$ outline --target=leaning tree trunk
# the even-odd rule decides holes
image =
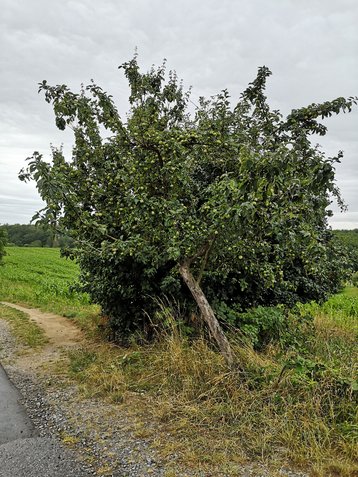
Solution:
[[[185,263],[180,264],[179,269],[181,276],[188,287],[200,310],[204,319],[208,326],[218,346],[228,365],[231,367],[234,362],[234,356],[230,345],[210,305],[198,283],[194,278],[191,272],[188,264],[184,262]]]

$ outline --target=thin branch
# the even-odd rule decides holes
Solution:
[[[214,240],[210,241],[212,242],[209,242],[202,261],[199,273],[197,280],[196,280],[198,285],[200,285],[208,260],[210,252],[211,249],[214,242]]]
[[[48,224],[53,230],[61,235],[66,235],[71,238],[78,243],[85,245],[95,252],[99,253],[102,251],[101,250],[94,247],[86,241],[85,241],[73,236],[69,230],[64,231],[52,223],[53,224]],[[40,215],[40,219],[45,220],[45,216],[44,215]]]
[[[213,234],[209,236],[207,240],[204,244],[195,254],[190,257],[189,257],[184,260],[186,264],[191,265],[195,259],[196,259],[206,254],[208,248],[209,249],[210,249],[215,239],[215,235]]]

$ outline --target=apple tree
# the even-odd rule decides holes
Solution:
[[[266,297],[266,302],[299,300],[307,294],[313,299],[323,293],[321,289],[308,290],[319,276],[332,280],[324,293],[332,291],[341,278],[338,266],[330,266],[330,234],[327,223],[328,208],[333,196],[342,204],[334,179],[334,164],[342,158],[341,152],[334,158],[326,158],[320,147],[311,145],[310,134],[325,135],[327,127],[317,120],[350,110],[357,98],[342,98],[293,110],[285,119],[278,110],[270,110],[265,93],[266,80],[271,74],[267,67],[260,67],[256,78],[243,93],[233,108],[226,90],[209,99],[201,98],[193,114],[188,108],[189,96],[173,71],[166,78],[165,65],[142,74],[136,57],[121,66],[130,86],[130,109],[125,121],[120,115],[112,97],[93,82],[76,94],[65,85],[50,86],[44,80],[39,89],[54,109],[56,124],[59,129],[72,128],[74,135],[72,158],[66,159],[61,148],[53,148],[51,163],[46,162],[40,153],[35,152],[20,175],[21,180],[33,179],[46,206],[36,215],[37,219],[71,235],[77,245],[70,253],[80,263],[83,287],[110,318],[113,327],[121,336],[148,327],[148,316],[154,311],[160,297],[171,296],[186,309],[196,305],[228,363],[232,363],[233,358],[230,346],[212,305],[218,302],[245,307],[256,303],[254,297]]]

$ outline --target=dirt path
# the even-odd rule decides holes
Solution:
[[[16,360],[18,366],[25,370],[35,370],[39,368],[44,364],[54,362],[59,360],[63,354],[63,350],[84,346],[86,342],[86,338],[81,330],[67,318],[52,313],[42,312],[41,310],[33,308],[28,308],[15,304],[7,302],[0,303],[25,313],[29,316],[30,319],[43,329],[49,342],[43,348],[36,351],[32,350],[30,360],[27,354],[19,355]]]
[[[41,310],[32,308],[26,308],[19,305],[6,302],[2,302],[0,303],[23,312],[29,315],[30,319],[40,326],[45,332],[51,346],[56,347],[67,347],[76,346],[84,339],[83,334],[79,328],[78,328],[66,318],[55,314],[42,312]]]

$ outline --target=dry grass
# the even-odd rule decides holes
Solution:
[[[248,346],[238,343],[234,345],[240,371],[228,371],[221,356],[200,339],[190,343],[180,334],[174,322],[171,331],[152,345],[124,349],[103,345],[71,354],[70,374],[78,380],[85,395],[101,397],[118,403],[138,421],[138,436],[149,438],[164,458],[176,454],[181,462],[196,470],[204,470],[214,475],[237,475],[241,463],[254,461],[268,466],[274,471],[287,464],[310,469],[311,474],[317,476],[351,476],[358,471],[354,436],[358,428],[354,422],[355,400],[351,386],[354,370],[354,342],[351,335],[347,336],[345,328],[336,323],[330,328],[321,315],[316,324],[316,332],[310,344],[311,357],[292,365],[292,356],[283,355],[274,346],[259,355]],[[340,349],[339,358],[351,356],[341,368],[331,368],[322,362],[321,367],[312,368],[313,356],[321,363],[323,355],[331,359],[327,349],[335,356]]]

